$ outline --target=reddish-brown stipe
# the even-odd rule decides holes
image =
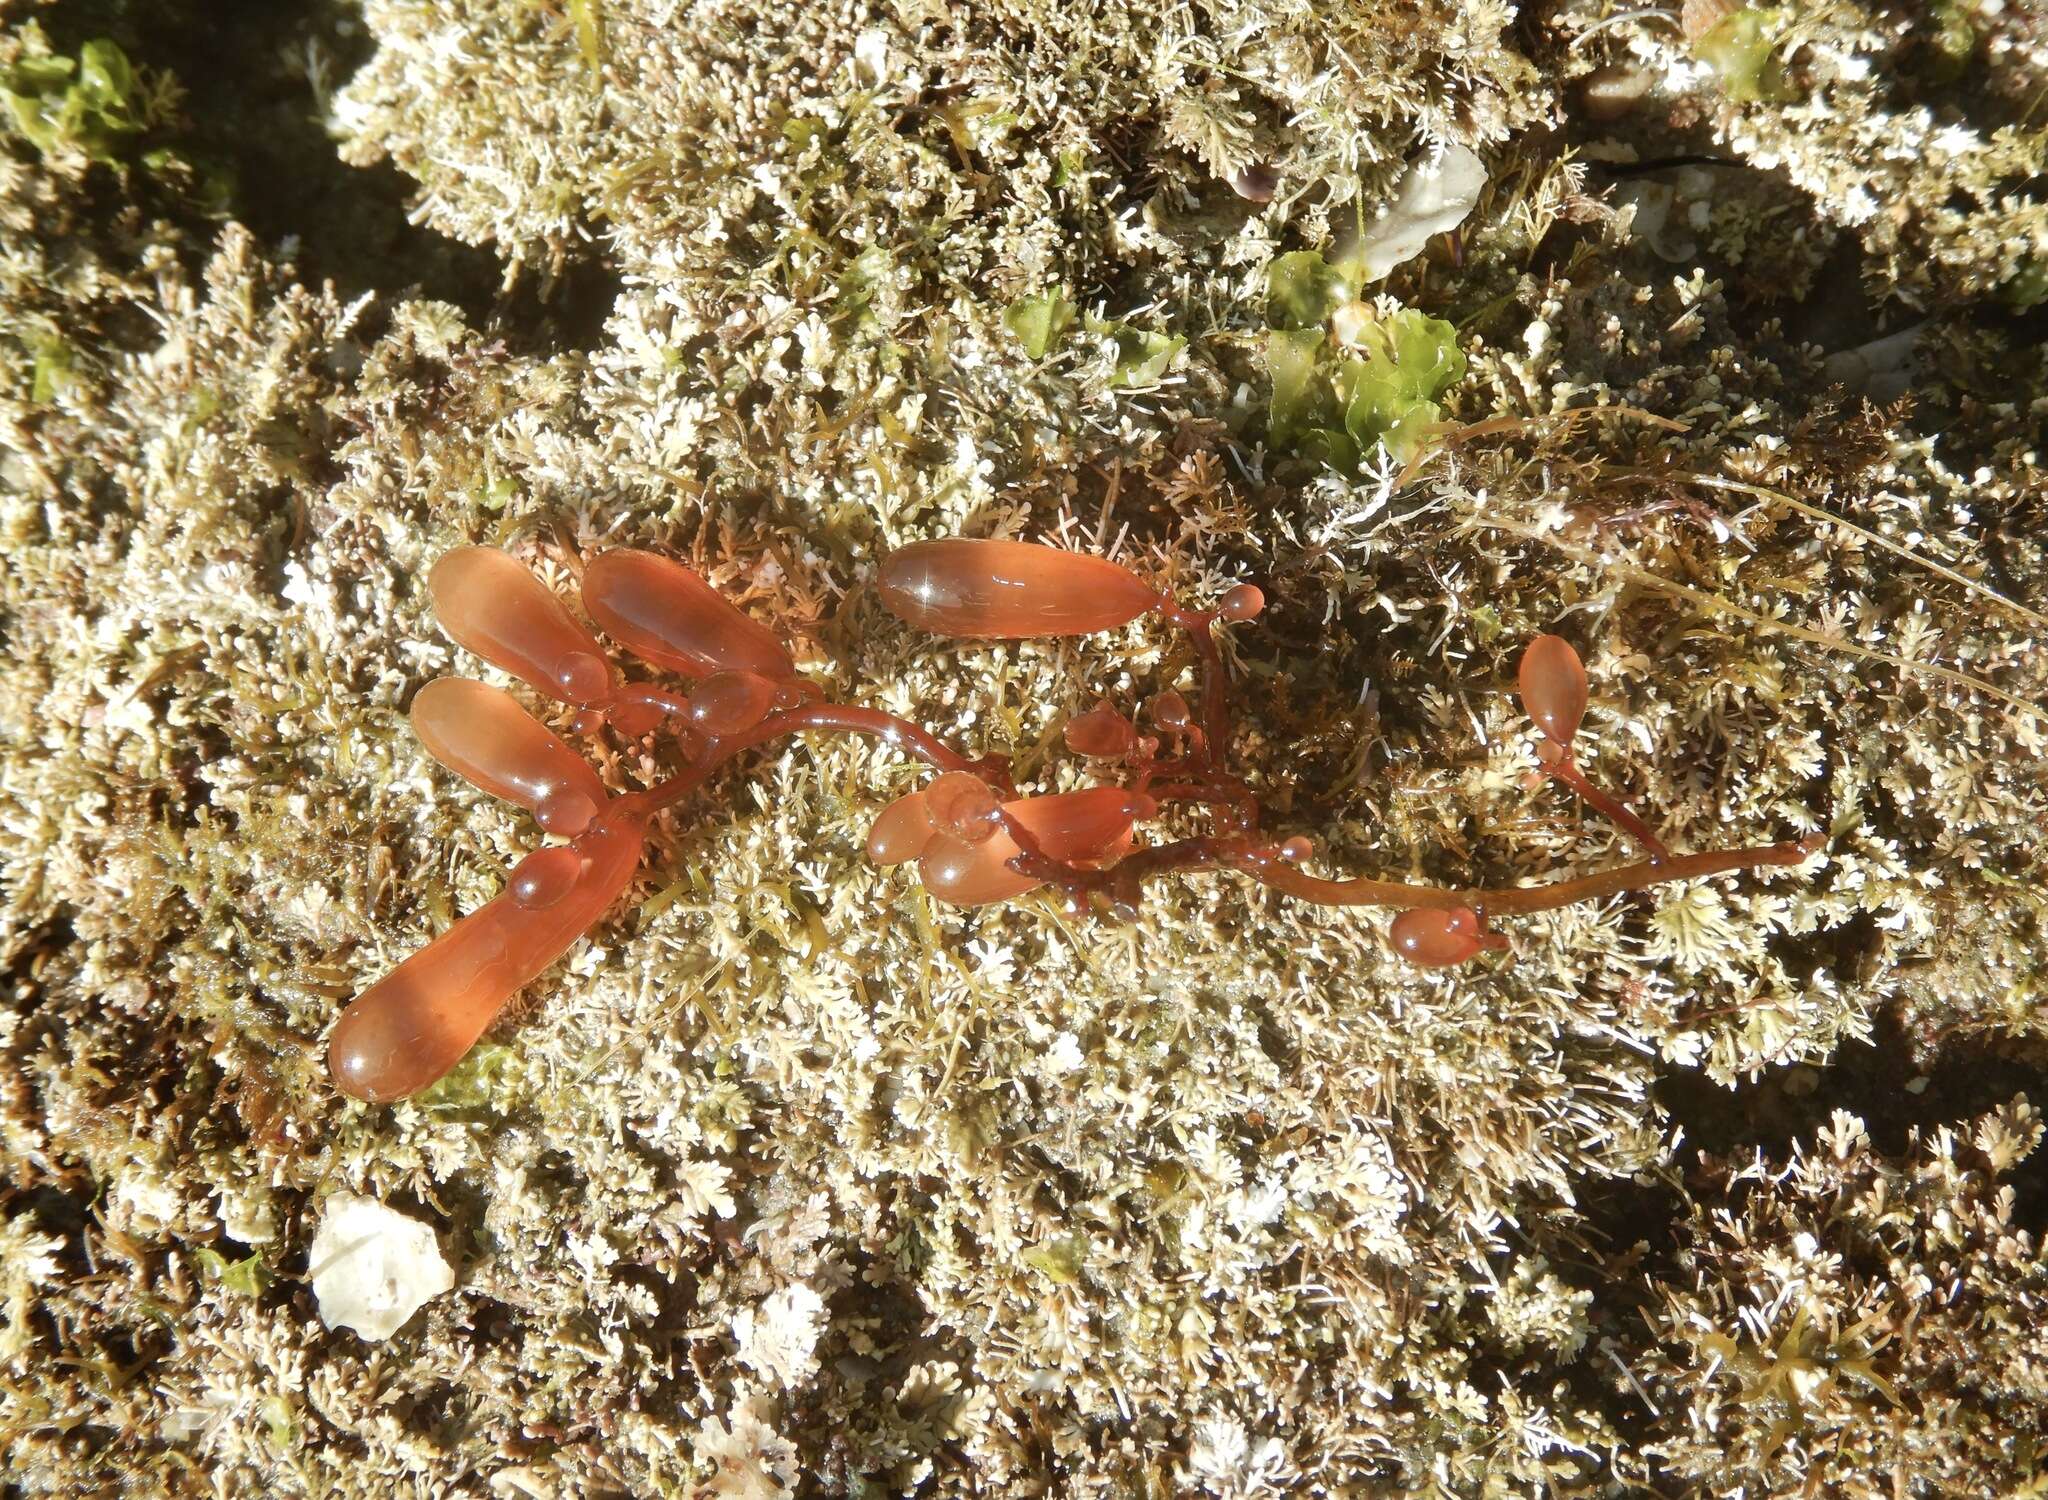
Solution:
[[[547,831],[569,838],[582,833],[603,805],[607,795],[593,768],[509,695],[487,684],[463,678],[441,678],[427,684],[414,698],[410,716],[416,735],[437,761],[488,793],[529,809]]]
[[[503,551],[484,547],[462,547],[443,556],[430,571],[429,586],[437,619],[452,639],[478,656],[519,677],[547,696],[582,706],[602,703],[610,697],[614,679],[602,647],[530,570]]]
[[[630,881],[640,859],[646,827],[638,819],[613,816],[569,844],[536,851],[510,873],[506,891],[393,969],[348,1005],[332,1033],[328,1053],[329,1070],[343,1093],[381,1103],[404,1097],[436,1081],[458,1062],[511,998],[557,959],[604,914]]]
[[[586,567],[581,587],[585,608],[607,633],[647,661],[695,678],[721,671],[749,671],[776,681],[792,676],[795,667],[773,631],[740,611],[691,570],[659,554],[627,549],[599,553]]]
[[[954,538],[913,544],[891,553],[882,564],[878,582],[883,603],[893,614],[925,630],[951,636],[999,638],[1080,635],[1116,628],[1158,606],[1162,597],[1127,569],[1107,559],[1032,543]]]
[[[1572,746],[1588,705],[1588,681],[1578,652],[1559,636],[1545,634],[1537,636],[1524,651],[1518,674],[1518,685],[1524,708],[1546,739],[1538,748],[1538,759],[1546,772],[1566,785],[1601,814],[1618,824],[1657,859],[1666,857],[1668,850],[1652,829],[1621,802],[1591,782],[1577,765]]]

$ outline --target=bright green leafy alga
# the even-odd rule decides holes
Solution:
[[[1438,400],[1466,371],[1453,326],[1409,308],[1378,319],[1359,301],[1345,275],[1311,251],[1277,257],[1268,275],[1266,357],[1273,387],[1267,436],[1274,446],[1346,472],[1355,472],[1364,459],[1382,446],[1396,461],[1405,462],[1419,450],[1431,425],[1443,419]],[[1343,343],[1328,330],[1335,321],[1343,324]]]

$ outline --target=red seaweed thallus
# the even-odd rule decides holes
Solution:
[[[911,544],[880,565],[880,597],[897,617],[936,634],[973,638],[1072,636],[1116,629],[1150,613],[1187,633],[1201,675],[1196,703],[1169,689],[1144,705],[1143,727],[1105,700],[1066,721],[1066,745],[1106,774],[1099,784],[1057,794],[1019,795],[1006,757],[967,757],[915,723],[867,706],[830,702],[799,674],[778,636],[674,560],[645,551],[609,550],[588,560],[580,590],[585,613],[636,658],[689,680],[689,691],[626,679],[602,644],[527,568],[502,551],[470,546],[440,558],[428,581],[438,619],[457,644],[573,709],[577,734],[671,735],[681,768],[657,785],[613,795],[586,759],[500,688],[457,677],[429,682],[412,702],[413,728],[435,759],[484,790],[526,808],[557,842],[534,850],[511,869],[503,891],[352,1000],[329,1039],[329,1068],[342,1091],[368,1101],[392,1101],[424,1089],[456,1065],[506,1004],[602,918],[635,876],[652,816],[692,795],[718,767],[758,745],[796,733],[849,733],[879,738],[937,774],[881,811],[869,829],[867,855],[877,865],[911,864],[933,897],[962,906],[1002,901],[1045,887],[1075,913],[1135,914],[1144,882],[1174,871],[1231,870],[1301,901],[1395,909],[1388,940],[1404,959],[1429,968],[1460,964],[1507,944],[1491,920],[1750,867],[1799,864],[1818,848],[1812,840],[1673,855],[1631,811],[1585,776],[1572,751],[1589,693],[1580,657],[1561,637],[1540,635],[1522,653],[1521,702],[1538,729],[1541,768],[1627,832],[1648,854],[1643,862],[1541,885],[1465,890],[1309,875],[1310,840],[1266,836],[1257,792],[1228,768],[1231,699],[1215,639],[1216,626],[1254,620],[1265,604],[1257,587],[1239,584],[1207,610],[1190,608],[1109,559],[1032,543],[953,538]],[[1204,813],[1209,831],[1141,844],[1137,830],[1170,806]]]

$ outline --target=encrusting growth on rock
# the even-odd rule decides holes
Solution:
[[[351,1002],[329,1042],[330,1072],[344,1092],[372,1101],[396,1100],[426,1087],[455,1065],[510,999],[597,923],[630,882],[643,852],[650,817],[694,793],[718,766],[785,734],[826,731],[876,736],[939,772],[931,782],[891,803],[871,825],[866,851],[878,866],[913,862],[931,895],[959,906],[985,905],[1049,886],[1072,912],[1135,916],[1144,881],[1175,871],[1232,869],[1298,899],[1332,905],[1396,907],[1389,941],[1400,956],[1425,968],[1455,965],[1508,945],[1489,918],[1551,909],[1657,884],[1806,859],[1818,844],[1802,841],[1673,856],[1639,818],[1587,779],[1571,752],[1589,697],[1584,665],[1568,642],[1543,634],[1524,651],[1519,674],[1522,703],[1542,734],[1541,765],[1650,851],[1647,862],[1545,885],[1466,890],[1308,876],[1309,839],[1265,837],[1258,793],[1224,764],[1231,740],[1230,697],[1212,627],[1256,618],[1265,599],[1251,584],[1229,589],[1214,612],[1190,609],[1109,559],[1042,545],[954,538],[906,546],[882,563],[882,602],[908,623],[949,636],[1006,638],[1094,633],[1155,613],[1187,632],[1203,671],[1198,706],[1170,688],[1149,699],[1144,731],[1105,700],[1068,722],[1065,741],[1079,755],[1121,767],[1124,780],[1066,792],[1020,797],[1006,757],[966,757],[915,724],[873,708],[822,701],[773,634],[680,564],[648,552],[613,550],[591,559],[581,585],[586,610],[637,657],[695,679],[690,695],[624,680],[599,643],[530,572],[504,553],[471,546],[443,557],[429,580],[439,618],[458,643],[580,712],[577,729],[639,738],[671,724],[683,769],[645,790],[609,796],[589,764],[500,690],[462,678],[433,681],[414,699],[414,728],[435,758],[482,789],[532,810],[544,829],[571,840],[531,853],[511,871],[505,890]],[[1138,846],[1135,830],[1172,805],[1207,811],[1211,831]]]

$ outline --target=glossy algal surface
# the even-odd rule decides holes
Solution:
[[[510,695],[487,684],[463,678],[441,678],[427,684],[414,698],[410,717],[417,736],[436,760],[490,794],[534,810],[545,829],[569,838],[583,832],[606,799],[606,793],[591,765],[531,715]]]
[[[742,732],[760,723],[775,708],[778,684],[754,671],[721,671],[704,678],[689,699],[689,716],[693,725],[705,734],[723,736]]]
[[[953,905],[976,906],[1012,898],[1037,888],[1043,881],[1009,870],[1006,862],[1020,853],[1019,847],[1006,832],[999,831],[980,843],[974,845],[942,833],[934,833],[918,861],[919,878],[932,895]]]
[[[1263,591],[1254,585],[1242,584],[1229,589],[1219,602],[1217,612],[1219,618],[1229,623],[1241,623],[1253,619],[1264,610],[1266,601]]]
[[[1098,701],[1093,707],[1069,720],[1064,729],[1065,743],[1076,753],[1095,758],[1116,758],[1129,753],[1136,741],[1136,731],[1131,722],[1106,701]]]
[[[695,678],[723,671],[749,671],[777,681],[794,675],[793,663],[775,633],[738,609],[691,570],[664,556],[639,550],[621,549],[600,553],[588,563],[581,586],[585,607],[605,632],[647,661]]]
[[[980,843],[992,835],[999,825],[999,798],[983,779],[968,772],[947,772],[938,777],[926,788],[925,802],[934,826],[941,832],[970,844]]]
[[[1005,802],[1002,809],[1016,819],[1049,858],[1067,863],[1097,863],[1116,858],[1130,848],[1135,814],[1149,809],[1149,800],[1120,787],[1101,787]],[[935,830],[919,857],[919,877],[934,896],[957,905],[981,905],[1024,894],[1044,883],[1008,868],[1008,861],[1022,852],[1009,832],[999,829],[981,843],[970,843]]]
[[[566,952],[604,913],[630,881],[640,859],[645,826],[631,819],[604,821],[563,849],[540,850],[516,867],[504,893],[466,917],[358,996],[338,1020],[328,1046],[329,1069],[339,1089],[355,1097],[380,1103],[402,1098],[430,1085],[455,1065],[514,995]]]
[[[602,647],[528,568],[498,548],[463,547],[444,555],[430,571],[429,587],[438,621],[452,639],[478,656],[519,677],[548,696],[579,705],[599,704],[609,699],[614,681]]]
[[[936,832],[922,788],[895,799],[879,816],[871,826],[866,842],[867,856],[877,866],[887,866],[917,859],[923,854]]]
[[[1390,925],[1389,938],[1397,953],[1408,961],[1422,967],[1445,967],[1464,963],[1486,950],[1505,946],[1505,938],[1486,932],[1476,912],[1466,906],[1444,909],[1420,909],[1401,912]]]
[[[1580,657],[1574,648],[1559,636],[1544,634],[1532,640],[1522,655],[1518,675],[1518,686],[1524,709],[1547,737],[1560,746],[1570,746],[1584,715],[1588,701],[1588,682]]]
[[[884,605],[900,618],[925,630],[955,636],[1010,638],[1085,634],[1122,626],[1158,604],[1161,596],[1128,570],[1108,559],[1041,545],[1011,541],[954,538],[917,543],[894,552],[883,562],[878,582]]]
[[[1122,787],[1105,786],[1022,799],[1005,804],[1005,810],[1021,822],[1049,857],[1065,862],[1092,862],[1118,857],[1129,848],[1134,821],[1157,810],[1151,799]]]
[[[571,844],[548,846],[529,854],[515,867],[507,883],[507,889],[517,904],[529,910],[540,911],[556,906],[573,888],[583,872],[584,853]]]

